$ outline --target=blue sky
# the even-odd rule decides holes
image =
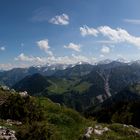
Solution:
[[[140,59],[140,1],[138,0],[58,0],[0,0],[0,69],[7,69],[15,67],[24,67],[34,65],[43,65],[47,63],[71,63],[76,63],[79,61],[85,61],[91,63],[104,59],[115,59],[122,58],[127,60],[136,59]]]

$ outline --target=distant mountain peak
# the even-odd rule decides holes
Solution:
[[[109,59],[105,59],[105,60],[98,61],[97,64],[97,65],[100,64],[108,64],[112,62],[114,60]]]

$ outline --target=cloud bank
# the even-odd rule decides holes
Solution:
[[[29,62],[35,65],[39,65],[50,64],[75,64],[79,62],[83,62],[92,63],[96,61],[96,58],[94,57],[89,58],[85,56],[72,54],[71,56],[67,56],[57,57],[53,56],[47,57],[38,57],[28,56],[23,53],[22,53],[14,59],[16,60],[14,61],[25,62]]]

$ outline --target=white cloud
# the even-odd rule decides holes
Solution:
[[[57,15],[49,20],[50,23],[58,25],[68,25],[69,23],[69,16],[68,15],[63,13],[62,15]]]
[[[100,33],[106,37],[107,37],[111,40],[115,42],[113,43],[128,43],[133,45],[137,47],[140,47],[140,37],[136,37],[132,35],[131,35],[125,30],[120,28],[114,29],[113,29],[108,26],[102,26],[98,28],[98,31],[100,31]]]
[[[28,63],[28,66],[34,65],[38,65],[53,64],[75,64],[79,62],[81,62],[94,63],[96,60],[96,58],[94,57],[89,58],[85,56],[72,54],[71,56],[67,56],[57,57],[53,56],[45,57],[38,57],[28,56],[22,53],[14,59],[16,60],[14,61],[18,61],[24,63],[22,62],[26,62],[26,66]]]
[[[116,43],[128,43],[139,48],[140,48],[140,37],[137,37],[130,34],[125,30],[121,28],[118,28],[114,29],[108,26],[102,26],[98,27],[97,29],[95,29],[98,33],[99,35],[99,33],[105,37],[106,37],[110,40],[109,41]],[[90,35],[92,34],[88,34],[86,33],[83,35]],[[92,29],[94,29],[93,27]]]
[[[111,40],[115,42],[123,42],[130,36],[127,32],[127,31],[120,28],[114,29],[113,29],[108,26],[102,26],[98,28],[98,29],[102,35],[107,37]]]
[[[123,19],[125,20],[123,21],[128,23],[140,25],[140,19]]]
[[[29,67],[31,65],[42,65],[46,64],[46,58],[44,57],[37,57],[39,56],[36,57],[32,56],[28,56],[23,53],[22,53],[14,59],[16,60],[14,61],[25,62],[26,62],[26,66],[28,63]]]
[[[43,49],[46,53],[50,47],[49,46],[48,39],[44,39],[46,40],[41,40],[37,42],[37,44],[42,51]]]
[[[85,56],[72,54],[71,56],[56,57],[51,57],[47,58],[47,62],[53,64],[75,64],[79,62],[81,62],[94,63],[96,60],[96,58],[92,57],[93,58],[89,58]]]
[[[6,48],[3,46],[1,48],[0,46],[0,51],[5,51]]]
[[[104,54],[106,54],[110,53],[110,48],[106,46],[104,46],[101,48],[101,52]]]
[[[82,27],[80,27],[80,32],[82,36],[93,35],[93,36],[97,36],[98,32],[97,30],[93,28],[89,28],[89,27],[85,25]]]
[[[34,59],[34,57],[30,56],[31,57],[24,55],[26,54],[22,53],[17,57],[14,59],[17,60],[23,61],[32,62]]]
[[[103,58],[106,57],[102,54],[99,54],[101,55],[98,57]]]
[[[53,56],[53,52],[51,51],[47,51],[48,55]]]
[[[8,70],[14,67],[11,66],[13,65],[9,63],[8,63],[6,64],[0,64],[0,70]]]
[[[80,44],[68,43],[70,44],[66,46],[65,44],[64,48],[72,49],[72,50],[80,52],[81,45]]]
[[[37,42],[38,47],[42,50],[44,51],[51,56],[54,54],[49,50],[50,48],[48,39],[43,39],[45,40],[41,40]]]

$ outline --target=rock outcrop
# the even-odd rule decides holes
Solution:
[[[15,135],[15,131],[2,126],[0,126],[0,140],[17,140],[16,136]]]

